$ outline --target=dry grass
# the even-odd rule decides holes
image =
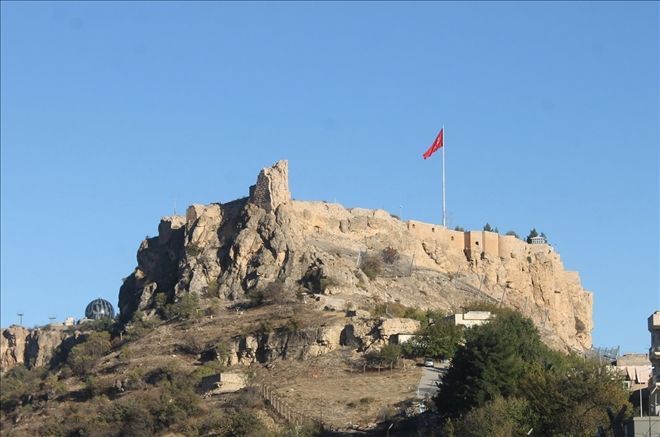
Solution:
[[[377,422],[379,413],[384,409],[395,405],[406,399],[414,397],[421,377],[421,369],[409,363],[405,369],[386,370],[363,373],[351,366],[345,351],[340,350],[303,362],[293,362],[279,363],[273,371],[261,375],[265,382],[275,388],[275,393],[280,396],[286,403],[309,417],[320,419],[334,427],[341,428],[355,424],[362,425]]]

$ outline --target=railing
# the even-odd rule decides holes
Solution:
[[[307,424],[311,425],[313,424],[325,429],[332,429],[328,425],[321,420],[309,416],[299,411],[286,402],[282,400],[282,398],[276,394],[273,388],[268,386],[265,384],[259,384],[260,393],[264,399],[272,408],[277,414],[291,425],[296,426],[301,426]]]

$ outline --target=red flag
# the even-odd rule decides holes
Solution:
[[[425,159],[429,158],[432,154],[438,150],[443,147],[443,134],[444,128],[442,128],[436,138],[432,145],[429,148],[423,155],[424,160]]]

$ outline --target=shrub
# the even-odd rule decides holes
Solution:
[[[402,354],[402,349],[400,345],[396,344],[387,344],[380,350],[379,357],[382,362],[390,366],[391,370],[399,360]]]
[[[382,274],[383,268],[383,264],[382,260],[378,257],[373,255],[365,255],[362,264],[361,269],[364,273],[370,280],[374,280],[377,277]]]
[[[166,320],[187,320],[192,318],[198,314],[199,304],[199,299],[197,295],[193,293],[184,293],[179,300],[173,303],[165,305],[162,309],[161,313]]]
[[[328,287],[336,286],[339,285],[337,281],[334,278],[330,277],[321,277],[319,281],[319,285],[321,293],[326,291]]]
[[[192,243],[187,245],[185,249],[186,251],[186,255],[192,257],[196,257],[202,253],[203,252],[203,248],[198,245],[194,243]]]
[[[423,328],[419,335],[411,339],[407,342],[403,344],[403,352],[410,357],[433,357],[451,359],[455,353],[463,337],[463,332],[461,328],[454,325],[455,324],[434,323]]]
[[[371,397],[364,397],[359,400],[359,403],[362,405],[367,405],[373,403],[375,400],[375,398]]]
[[[400,257],[398,250],[392,247],[388,247],[384,249],[383,249],[382,253],[381,253],[383,261],[387,264],[394,264],[399,261]]]
[[[289,302],[293,298],[292,294],[287,292],[286,288],[283,281],[277,280],[268,284],[264,289],[262,293],[263,298],[263,302],[269,304],[281,304]]]
[[[506,399],[498,397],[483,406],[472,410],[455,422],[453,424],[455,431],[455,435],[470,437],[486,436],[501,437],[507,437],[515,435],[525,435],[530,428],[529,415],[529,407],[527,401],[523,399],[513,398]]]
[[[264,406],[263,399],[260,393],[258,388],[254,386],[250,386],[245,388],[240,391],[238,397],[235,402],[238,407],[250,409],[260,408]]]
[[[10,412],[20,405],[20,399],[24,396],[33,393],[38,390],[39,386],[46,375],[46,370],[43,368],[34,368],[29,370],[23,366],[16,366],[7,372],[0,380],[0,408],[6,412]]]
[[[67,357],[66,362],[75,374],[81,376],[87,374],[93,367],[100,358],[109,352],[111,348],[110,335],[108,332],[93,332],[88,335],[83,342],[73,347]]]
[[[219,285],[218,281],[216,280],[212,280],[208,282],[208,283],[204,293],[205,297],[218,297]]]

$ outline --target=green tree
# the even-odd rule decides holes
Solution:
[[[551,350],[541,342],[539,334],[530,320],[511,310],[498,309],[494,321],[467,330],[465,343],[458,348],[451,367],[441,382],[440,391],[435,401],[443,417],[454,419],[446,425],[456,430],[456,435],[473,435],[466,432],[469,427],[483,431],[480,435],[500,435],[491,430],[501,427],[513,436],[533,428],[533,435],[592,436],[599,427],[610,430],[619,426],[611,417],[628,408],[627,395],[619,379],[599,363],[579,356],[562,354]],[[514,399],[526,401],[526,408],[513,408]],[[510,412],[499,414],[498,410]]]
[[[501,396],[508,397],[519,393],[519,383],[528,364],[539,358],[544,351],[538,332],[530,320],[513,311],[503,311],[490,323],[467,330],[465,343],[459,346],[453,359],[453,364],[442,381],[439,395],[436,399],[437,406],[446,416],[453,417]]]
[[[527,243],[531,243],[531,239],[535,237],[539,236],[538,231],[534,228],[532,228],[526,238]]]
[[[452,424],[453,431],[456,436],[467,437],[480,437],[484,436],[495,437],[525,436],[530,429],[532,421],[530,417],[530,410],[527,400],[513,397],[509,398],[497,397],[483,406],[473,409]]]
[[[486,223],[483,228],[484,231],[499,233],[499,231],[497,227],[493,227],[488,223]]]
[[[529,401],[536,420],[535,430],[540,435],[594,435],[594,431],[601,425],[605,430],[611,426],[607,410],[615,412],[628,407],[628,396],[619,377],[595,360],[588,360],[575,356],[564,357],[556,364],[551,366],[538,364],[530,368],[521,383],[521,387]]]
[[[403,345],[404,351],[408,356],[415,357],[421,357],[425,356],[437,358],[450,359],[453,357],[463,336],[462,328],[450,323],[432,323],[427,326],[415,337],[411,339]]]
[[[394,365],[398,362],[401,357],[402,353],[402,349],[400,345],[396,344],[386,344],[381,350],[379,355],[381,360],[386,364],[390,366],[390,369],[392,369]]]

